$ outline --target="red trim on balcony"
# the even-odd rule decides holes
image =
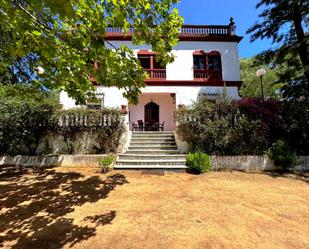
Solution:
[[[184,35],[179,34],[179,41],[192,41],[196,42],[203,41],[208,41],[227,42],[235,42],[239,43],[243,38],[242,36],[232,36],[228,35],[224,36],[211,36],[199,35],[201,36],[195,35],[188,35],[182,36]],[[111,40],[111,41],[115,40],[124,41],[131,41],[132,39],[132,33],[129,33],[126,35],[122,33],[117,33],[111,32],[113,33],[107,33],[107,34],[105,38],[107,40]]]
[[[225,86],[230,87],[236,87],[240,88],[242,84],[242,81],[230,81],[214,80],[210,79],[206,80],[205,79],[185,80],[163,80],[165,79],[159,80],[148,79],[144,81],[147,86],[196,86],[205,86],[203,87],[210,86],[216,86],[221,87]]]
[[[137,55],[155,55],[159,53],[151,51],[145,50],[139,50],[137,53]]]
[[[193,53],[193,55],[202,56],[206,55],[206,52],[203,50],[195,50]]]
[[[179,39],[181,41],[214,41],[225,42],[223,41],[232,42],[239,42],[244,38],[236,35],[231,31],[231,25],[209,25],[211,26],[205,25],[183,25],[181,29],[180,28]],[[106,35],[105,40],[132,40],[132,37],[134,29],[132,28],[128,33],[124,33],[118,28],[110,27],[106,29]]]
[[[214,70],[210,70],[204,69],[205,70],[194,69],[194,79],[197,80],[203,79],[201,80],[208,79],[212,80],[221,81],[222,79],[222,71],[218,69]]]
[[[144,69],[144,72],[145,70],[148,74],[150,79],[166,79],[166,69]]]

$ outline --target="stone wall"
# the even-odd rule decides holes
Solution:
[[[35,167],[58,167],[62,166],[66,167],[75,167],[73,166],[81,167],[86,166],[95,167],[99,166],[99,161],[108,155],[102,154],[100,155],[63,155],[55,156],[57,155],[49,156],[4,156],[0,157],[0,166],[12,166]]]
[[[107,156],[106,154],[98,154],[96,155],[63,155],[55,156],[57,155],[49,156],[4,156],[0,157],[0,166],[8,165],[12,165],[28,167],[30,166],[37,167],[49,167],[68,166],[72,167],[77,166],[91,166],[89,167],[96,166],[95,167],[99,166],[99,160]],[[212,162],[212,170],[229,170],[252,171],[267,171],[280,170],[280,167],[274,165],[272,161],[266,156],[211,156]],[[309,156],[298,156],[298,164],[291,169],[295,171],[309,171]]]
[[[211,156],[212,164],[212,170],[229,170],[252,171],[268,171],[281,170],[281,167],[274,165],[273,161],[266,155],[262,156],[252,156],[246,155],[248,156]],[[299,171],[309,171],[309,156],[299,156],[297,165],[296,165],[290,170]]]

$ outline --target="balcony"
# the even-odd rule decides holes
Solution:
[[[224,36],[229,35],[233,35],[233,31],[229,25],[183,25],[179,30],[179,35],[181,36],[194,35],[208,35],[206,36],[213,35],[218,36],[222,35]],[[123,34],[123,30],[119,28],[115,27],[109,27],[104,30],[108,33],[118,33]],[[134,28],[130,28],[128,32],[127,33],[128,35],[132,34],[135,30]]]
[[[242,40],[242,36],[237,36],[235,32],[235,24],[231,18],[231,22],[227,25],[183,25],[179,30],[179,34],[178,36],[180,41],[228,41],[239,42]],[[132,40],[132,37],[135,31],[135,28],[131,27],[125,33],[123,29],[115,27],[108,27],[105,29],[106,35],[105,39],[110,40]],[[134,34],[138,36],[138,33]]]
[[[157,80],[165,80],[166,78],[166,69],[144,69],[145,71],[148,75],[150,80],[154,79]]]
[[[221,81],[222,79],[222,71],[220,70],[199,70],[195,69],[194,72],[194,79],[200,80],[204,80]]]

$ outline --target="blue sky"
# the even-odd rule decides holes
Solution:
[[[237,35],[244,36],[244,38],[239,45],[239,51],[240,57],[250,57],[255,55],[262,51],[271,47],[271,41],[267,40],[258,40],[250,44],[250,36],[246,34],[246,30],[254,24],[258,19],[259,10],[254,9],[258,0],[180,0],[180,3],[176,5],[180,13],[184,18],[184,24],[217,25],[227,25],[231,16],[234,17],[234,21],[236,22],[236,31]]]

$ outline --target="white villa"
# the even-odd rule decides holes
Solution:
[[[127,108],[130,130],[135,129],[142,124],[144,130],[157,130],[174,131],[176,126],[175,114],[176,108],[182,105],[188,105],[202,96],[210,98],[214,98],[221,91],[225,89],[230,96],[235,99],[239,98],[239,89],[241,85],[240,76],[240,68],[238,52],[238,44],[243,38],[235,34],[235,25],[232,18],[229,25],[213,25],[209,26],[201,25],[183,25],[179,35],[179,43],[172,51],[175,56],[175,61],[163,68],[155,60],[156,53],[152,52],[150,47],[146,45],[134,46],[131,40],[132,36],[129,32],[126,36],[119,29],[113,28],[108,28],[107,39],[116,47],[120,46],[124,44],[131,48],[139,59],[143,68],[149,73],[149,79],[145,80],[146,86],[139,97],[139,103],[136,105],[129,104],[127,99],[122,96],[122,91],[117,88],[109,88],[101,86],[97,86],[97,93],[105,107],[120,108]],[[73,99],[69,98],[65,92],[61,92],[60,101],[64,108],[68,109],[76,107]]]

